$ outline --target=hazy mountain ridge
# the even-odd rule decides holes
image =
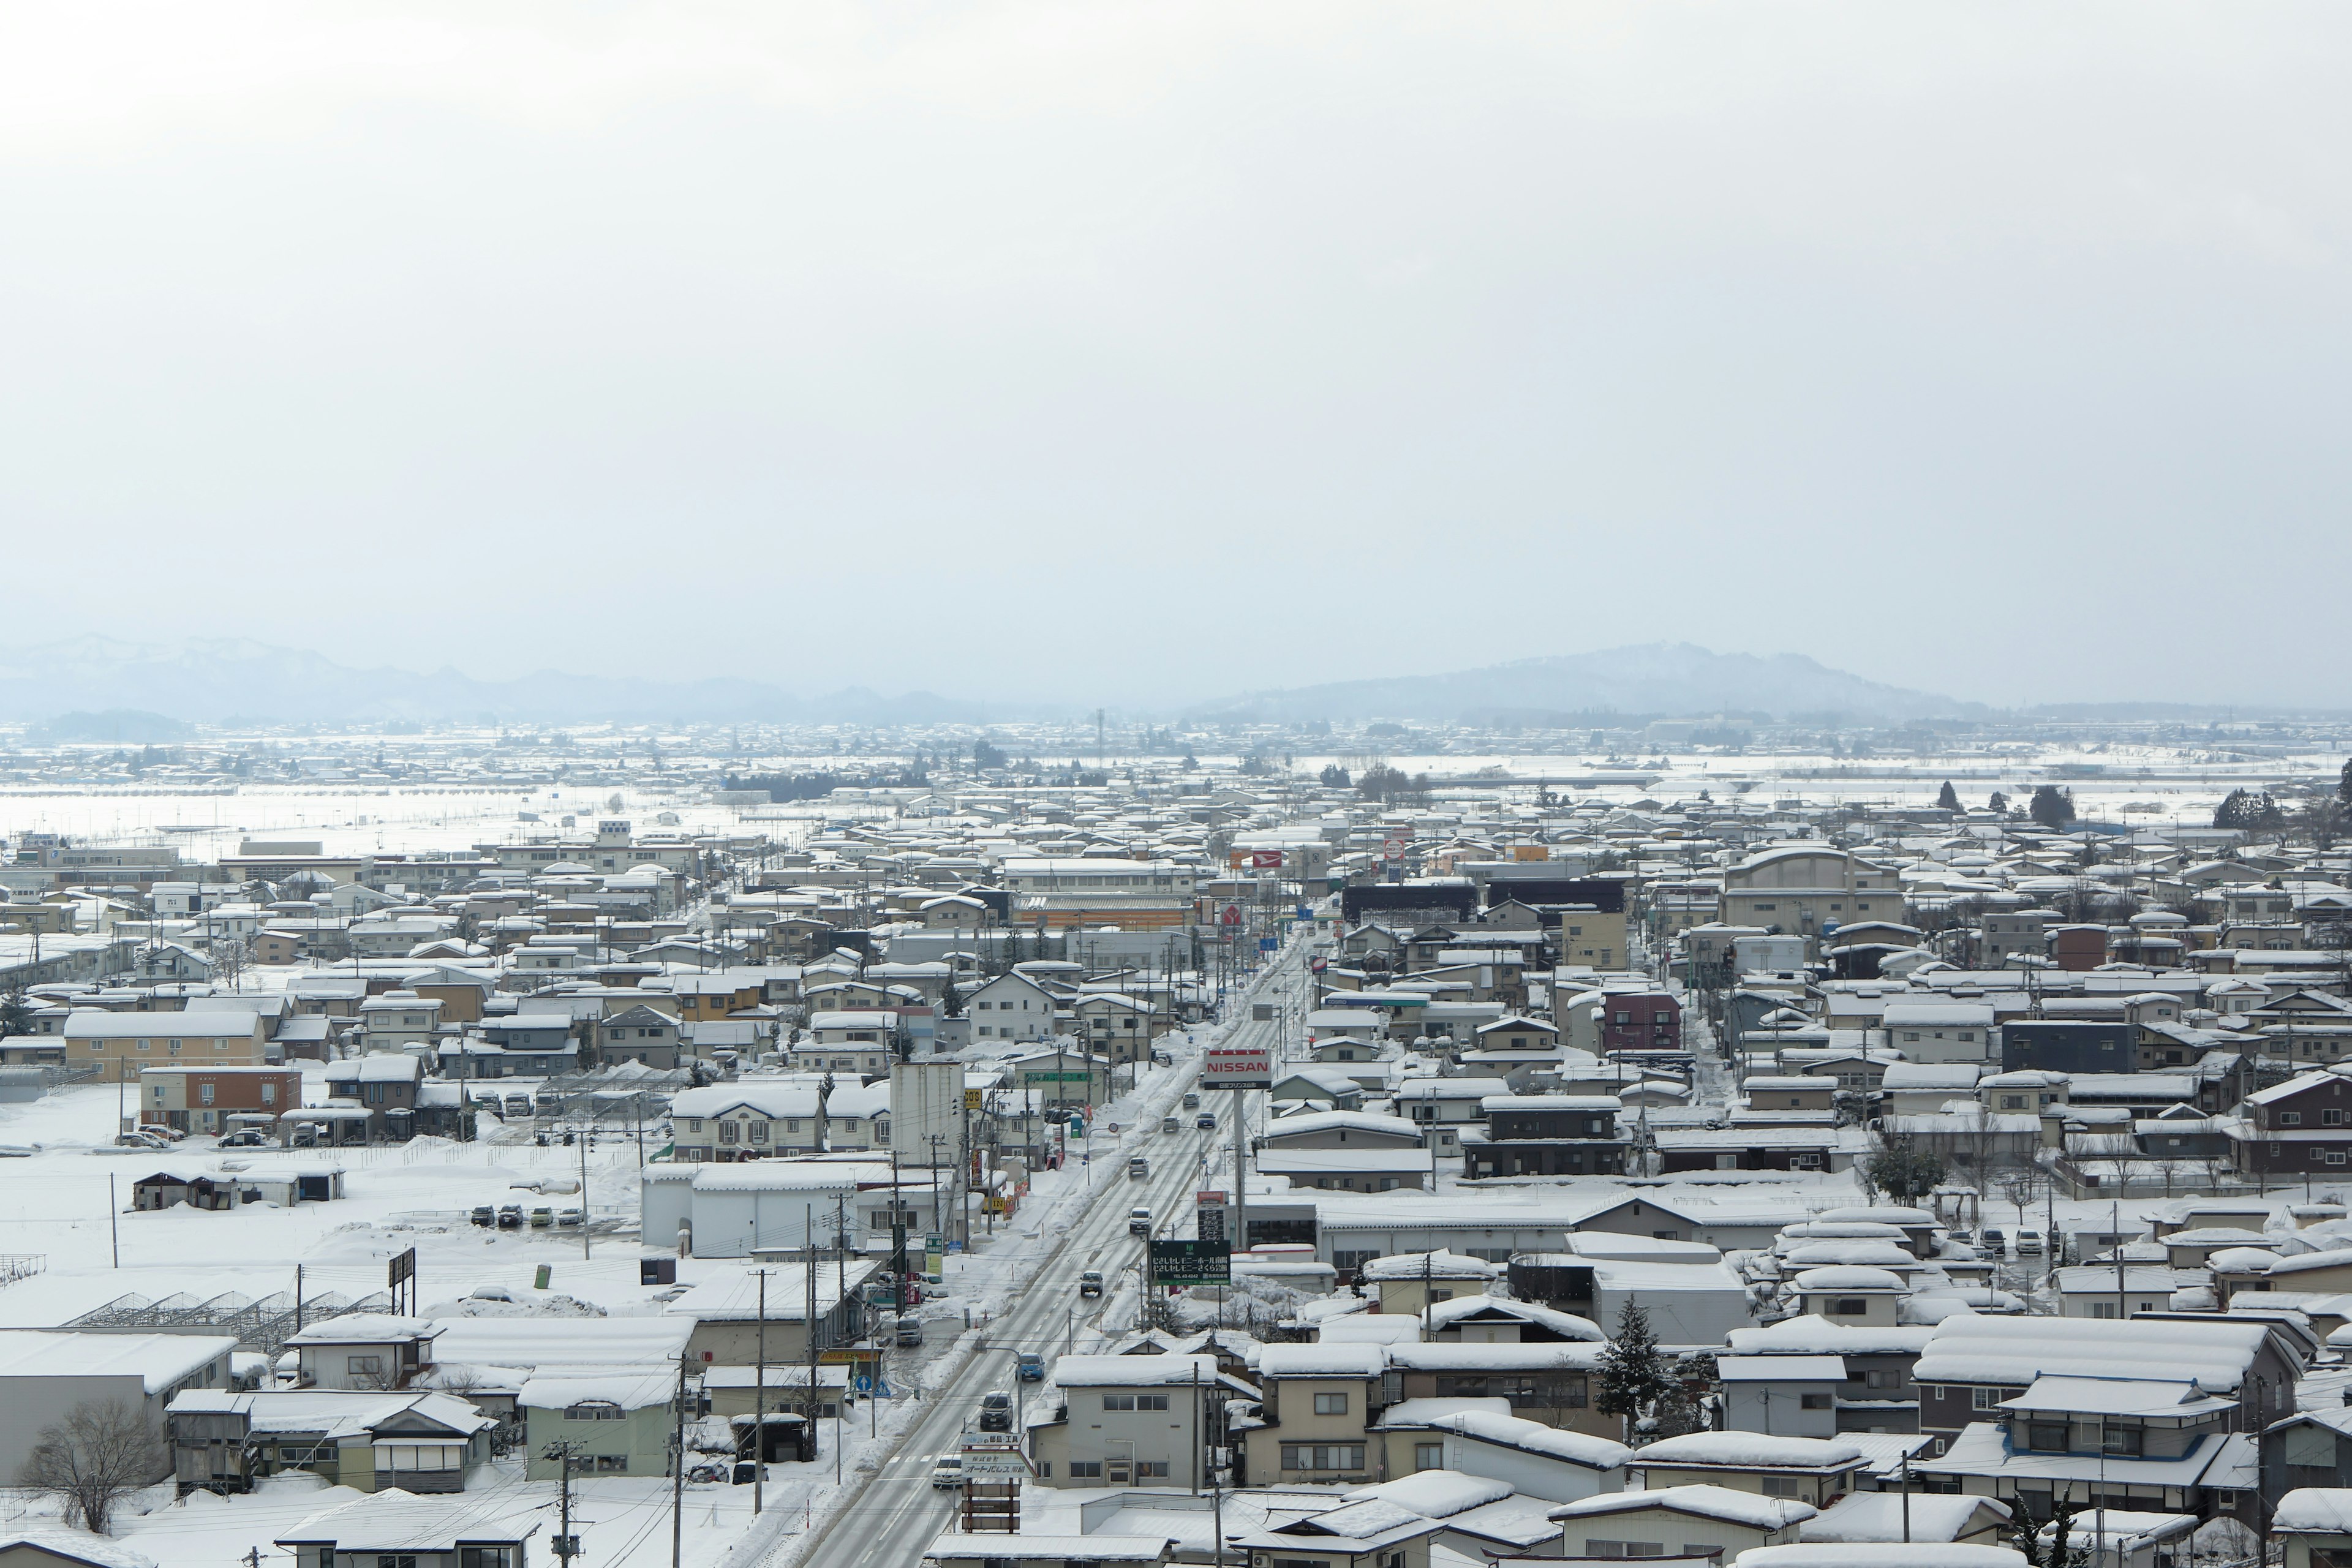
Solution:
[[[1874,682],[1799,655],[1717,654],[1695,645],[1660,643],[1529,659],[1452,673],[1357,680],[1253,693],[1196,707],[1191,716],[1266,721],[1396,720],[1454,721],[1468,716],[1624,714],[1681,716],[1734,713],[1836,715],[1850,719],[1901,720],[1982,718],[1993,711],[1983,704]]]
[[[987,714],[981,707],[919,691],[890,699],[862,688],[807,700],[772,684],[730,676],[679,682],[542,671],[509,680],[479,680],[446,666],[426,674],[390,668],[353,668],[320,654],[235,638],[146,645],[89,635],[47,645],[0,651],[0,718],[37,721],[67,710],[138,710],[199,722],[549,721],[891,723],[981,721]]]

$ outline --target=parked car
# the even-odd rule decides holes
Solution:
[[[540,1206],[530,1210],[530,1224],[532,1228],[551,1228],[553,1225],[553,1212],[551,1207]]]
[[[898,1321],[894,1334],[894,1343],[899,1348],[919,1348],[924,1342],[923,1326],[919,1320],[902,1318]]]
[[[525,1225],[524,1212],[519,1205],[506,1205],[499,1209],[497,1218],[498,1227],[503,1229],[520,1229]]]
[[[1966,1227],[1955,1227],[1948,1232],[1947,1239],[1952,1242],[1969,1246],[1974,1246],[1977,1239],[1975,1230]]]
[[[2006,1234],[1998,1227],[1986,1226],[1982,1233],[1984,1249],[1998,1258],[2006,1251]]]
[[[1129,1180],[1141,1180],[1149,1177],[1149,1163],[1145,1157],[1139,1155],[1129,1160],[1127,1173]]]
[[[1195,1118],[1195,1125],[1197,1129],[1215,1131],[1218,1124],[1216,1117],[1213,1113],[1203,1111]]]
[[[583,1224],[584,1216],[583,1210],[577,1207],[566,1207],[557,1212],[556,1222],[559,1227],[579,1227]]]
[[[2043,1238],[2038,1230],[2028,1228],[2020,1228],[2015,1240],[2015,1251],[2019,1257],[2040,1256],[2043,1250]]]
[[[1201,1098],[1198,1092],[1188,1091],[1182,1096],[1181,1104],[1183,1110],[1197,1110],[1201,1103]]]
[[[1019,1378],[1024,1382],[1042,1382],[1045,1375],[1045,1363],[1041,1353],[1033,1352],[1020,1352],[1017,1357],[1017,1371]]]
[[[931,1473],[930,1483],[935,1489],[961,1489],[964,1481],[961,1454],[942,1456],[937,1462]]]
[[[1104,1279],[1101,1271],[1089,1269],[1081,1272],[1078,1278],[1078,1288],[1081,1297],[1100,1298],[1104,1292]]]
[[[1128,1224],[1129,1234],[1136,1236],[1149,1236],[1153,1227],[1153,1217],[1150,1210],[1143,1207],[1130,1209]]]
[[[511,1117],[529,1117],[534,1113],[532,1097],[527,1094],[510,1093],[504,1097],[504,1110],[506,1115]]]
[[[495,1209],[490,1205],[484,1205],[474,1207],[471,1212],[471,1223],[477,1226],[490,1227],[496,1224],[497,1217]]]
[[[300,1149],[317,1147],[320,1139],[318,1124],[305,1121],[297,1123],[291,1131],[289,1142],[290,1147]]]
[[[113,1142],[121,1147],[158,1151],[170,1148],[168,1141],[154,1135],[142,1129],[123,1131],[117,1134]]]
[[[224,1149],[254,1148],[275,1146],[275,1141],[258,1130],[246,1129],[229,1134],[220,1139],[217,1147]]]
[[[984,1432],[1008,1432],[1012,1429],[1013,1402],[1009,1393],[995,1391],[983,1394],[979,1417],[979,1428]]]

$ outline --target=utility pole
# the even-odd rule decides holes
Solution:
[[[766,1282],[772,1270],[762,1268],[753,1271],[758,1282],[758,1317],[756,1331],[755,1415],[753,1465],[754,1512],[757,1516],[763,1509],[763,1480],[766,1453],[765,1432],[765,1302]]]
[[[673,1437],[673,1479],[672,1568],[682,1568],[682,1512],[687,1397],[687,1356],[682,1349],[679,1355],[678,1382],[675,1404],[675,1426]]]
[[[566,1440],[551,1443],[542,1452],[542,1457],[559,1461],[560,1473],[560,1519],[559,1532],[552,1545],[553,1554],[561,1561],[567,1562],[578,1552],[577,1543],[570,1530],[570,1501],[572,1476],[578,1446],[575,1442]]]
[[[583,1263],[591,1258],[591,1235],[587,1156],[593,1128],[593,1102],[592,1098],[589,1125],[578,1133],[580,1158],[581,1234]]]

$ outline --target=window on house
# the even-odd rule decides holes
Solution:
[[[1074,1460],[1069,1461],[1069,1474],[1072,1479],[1099,1479],[1102,1473],[1102,1462],[1098,1460]]]
[[[1801,1495],[1802,1483],[1801,1478],[1767,1475],[1761,1479],[1762,1495],[1776,1497],[1796,1497]]]
[[[1102,1396],[1102,1407],[1107,1412],[1123,1412],[1133,1411],[1136,1407],[1136,1396],[1131,1394],[1108,1394]]]
[[[2063,1452],[2068,1449],[2068,1425],[2063,1422],[2031,1422],[2027,1428],[2027,1446],[2032,1450]]]
[[[1608,1560],[1628,1560],[1664,1556],[1665,1549],[1664,1542],[1612,1540],[1587,1538],[1584,1543],[1586,1556]]]
[[[1865,1315],[1867,1311],[1866,1298],[1837,1298],[1832,1300],[1830,1315],[1849,1316]]]
[[[1832,1397],[1827,1393],[1805,1393],[1801,1395],[1801,1407],[1804,1409],[1824,1410],[1832,1408]]]
[[[2119,1426],[2111,1423],[2105,1427],[2103,1435],[2103,1449],[2105,1454],[2136,1458],[2141,1456],[2143,1444],[2143,1429],[2136,1426]]]
[[[2277,1119],[2281,1126],[2296,1126],[2301,1124],[2302,1117],[2301,1112],[2292,1111],[2282,1111]]]
[[[379,1355],[353,1355],[347,1357],[347,1375],[360,1377],[382,1375],[383,1370],[383,1358]]]
[[[1345,1415],[1349,1409],[1349,1394],[1341,1393],[1317,1394],[1314,1397],[1314,1413],[1318,1415]]]
[[[1443,1443],[1439,1443],[1415,1444],[1414,1450],[1415,1468],[1421,1470],[1444,1468]]]

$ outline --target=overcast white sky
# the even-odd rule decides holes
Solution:
[[[1664,639],[1812,657],[1874,678],[1998,702],[2083,698],[2329,700],[2340,705],[2346,527],[2347,12],[2336,5],[1165,4],[77,4],[0,8],[0,504],[11,646],[91,631],[146,639],[231,633],[377,663],[503,676],[541,667],[1132,703]]]

